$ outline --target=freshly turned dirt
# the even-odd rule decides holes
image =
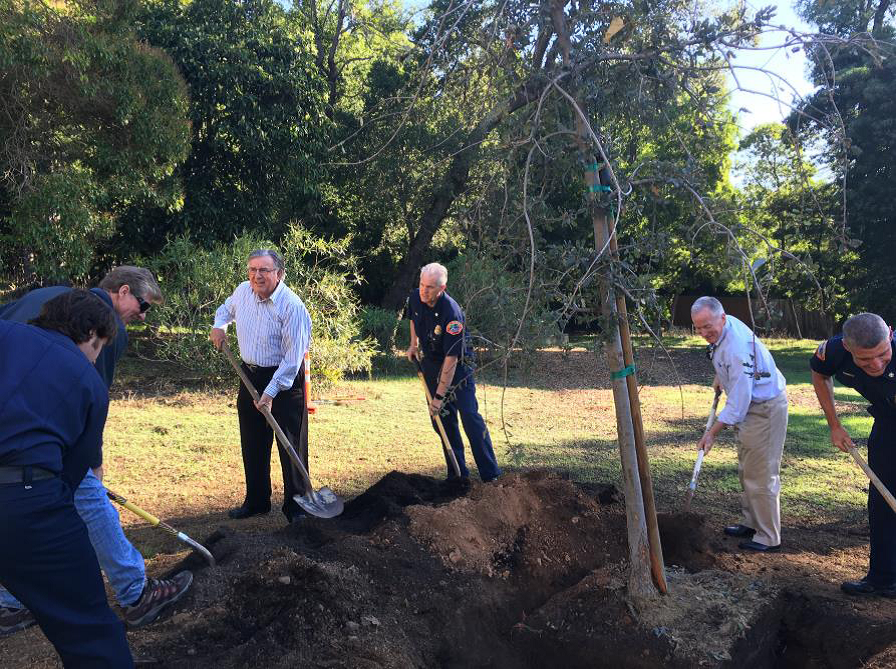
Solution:
[[[138,666],[226,669],[240,667],[466,668],[471,667],[859,667],[891,667],[896,659],[896,601],[856,601],[841,595],[819,567],[831,552],[836,539],[789,527],[788,544],[801,549],[774,555],[746,555],[696,513],[660,515],[670,594],[637,611],[627,596],[628,569],[624,510],[617,493],[607,487],[584,489],[550,472],[536,471],[505,476],[494,483],[455,488],[427,477],[393,472],[347,504],[343,516],[330,520],[311,519],[273,533],[226,530],[207,538],[220,566],[209,568],[193,554],[179,563],[156,557],[153,573],[191,567],[196,585],[173,613],[151,626],[128,633]],[[0,666],[56,667],[53,650],[36,628],[0,641]]]

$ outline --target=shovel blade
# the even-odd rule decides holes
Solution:
[[[317,491],[311,491],[303,495],[295,495],[293,499],[302,509],[310,515],[322,518],[332,518],[338,516],[343,512],[344,506],[343,500],[336,495],[332,490],[327,487],[323,487]]]

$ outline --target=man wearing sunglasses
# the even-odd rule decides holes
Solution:
[[[135,627],[147,624],[155,620],[164,608],[172,604],[186,592],[192,581],[191,572],[184,571],[167,580],[147,579],[143,557],[124,535],[117,510],[110,501],[102,484],[103,470],[101,460],[93,463],[74,494],[75,507],[87,526],[91,541],[102,569],[107,577],[129,625]],[[150,307],[163,301],[161,291],[152,273],[148,269],[132,266],[120,266],[110,271],[91,292],[98,297],[112,310],[117,327],[116,336],[99,354],[94,364],[107,389],[111,387],[117,363],[128,345],[127,323],[144,320]],[[0,306],[0,319],[25,323],[36,317],[48,301],[73,289],[65,286],[51,286],[30,291],[15,301]],[[34,623],[34,617],[9,593],[0,587],[0,637],[26,628]]]

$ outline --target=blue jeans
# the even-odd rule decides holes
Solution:
[[[90,540],[101,568],[112,588],[118,603],[122,606],[133,605],[139,599],[146,581],[144,560],[141,555],[127,539],[122,529],[118,512],[107,496],[103,485],[89,469],[87,474],[73,495],[75,508],[87,527]],[[22,604],[5,589],[0,588],[0,607],[22,608]]]

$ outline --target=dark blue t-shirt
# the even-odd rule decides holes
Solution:
[[[30,291],[17,300],[0,306],[0,320],[7,320],[22,323],[27,323],[38,316],[44,304],[48,301],[73,289],[63,286],[51,286]],[[94,288],[90,291],[99,297],[112,309],[118,328],[117,334],[113,341],[103,348],[95,364],[98,372],[106,385],[107,389],[111,388],[117,363],[123,354],[128,344],[128,335],[125,325],[115,311],[111,298],[105,290],[98,288]]]
[[[472,351],[469,334],[466,329],[464,313],[455,300],[445,291],[431,308],[421,300],[418,290],[413,290],[408,299],[408,316],[413,321],[415,333],[420,342],[420,351],[427,367],[441,367],[446,356],[458,356],[458,364],[470,363],[472,359]]]
[[[0,466],[37,466],[61,474],[73,488],[77,487],[89,468],[102,464],[102,435],[108,408],[108,392],[96,369],[69,338],[57,332],[8,321],[0,321]]]
[[[856,365],[850,352],[843,346],[842,335],[837,335],[819,345],[810,362],[811,369],[817,373],[829,377],[834,376],[842,385],[855,389],[872,405],[870,412],[876,417],[896,420],[896,340],[891,339],[890,343],[893,350],[893,356],[881,376],[871,377]]]

